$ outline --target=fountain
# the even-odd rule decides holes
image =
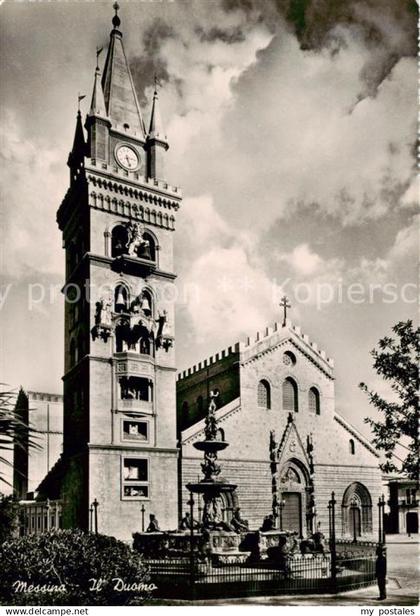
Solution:
[[[217,438],[218,433],[217,420],[215,415],[216,407],[215,399],[219,396],[219,390],[209,392],[210,401],[205,422],[205,439],[193,444],[196,449],[204,452],[204,460],[201,465],[203,477],[199,482],[186,484],[186,488],[192,493],[201,494],[204,502],[201,525],[201,529],[207,538],[209,552],[214,562],[225,564],[233,562],[243,562],[249,557],[249,552],[240,551],[239,546],[241,542],[241,534],[235,531],[223,518],[223,501],[222,494],[233,494],[238,486],[228,482],[221,475],[221,467],[217,460],[218,452],[222,451],[228,447],[229,443]]]

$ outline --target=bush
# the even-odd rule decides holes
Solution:
[[[148,597],[149,576],[141,556],[124,543],[112,537],[87,533],[77,529],[72,530],[56,530],[40,535],[31,535],[6,541],[0,546],[0,596],[2,604],[29,605],[127,605],[133,600],[138,604],[139,596]],[[121,583],[114,580],[123,579],[125,587],[121,590]],[[92,579],[97,580],[96,588],[93,587]],[[119,589],[114,588],[117,583]]]
[[[13,496],[0,494],[0,544],[7,540],[11,539],[18,531],[18,516],[19,506],[17,501]]]

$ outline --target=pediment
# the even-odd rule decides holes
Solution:
[[[296,459],[312,473],[313,469],[313,464],[311,454],[311,443],[309,442],[305,445],[301,437],[294,421],[293,414],[289,413],[288,422],[279,443],[276,443],[274,434],[272,434],[270,442],[271,457],[280,468],[287,460]]]

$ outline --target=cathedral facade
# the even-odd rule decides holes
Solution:
[[[257,334],[253,340],[237,344],[179,374],[177,384],[178,422],[182,457],[180,486],[196,480],[200,472],[200,456],[193,444],[203,436],[205,415],[210,390],[219,394],[215,399],[218,405],[217,416],[221,440],[226,440],[231,445],[219,456],[225,479],[238,485],[235,499],[224,503],[224,515],[227,523],[236,507],[240,506],[242,515],[253,529],[259,528],[267,515],[272,515],[276,525],[304,536],[317,530],[328,533],[328,503],[334,490],[336,503],[336,531],[339,536],[372,538],[376,536],[378,517],[377,503],[382,491],[381,475],[378,468],[378,455],[370,443],[337,412],[335,406],[333,361],[297,327],[286,321]],[[181,507],[185,509],[189,495],[183,487]],[[198,499],[196,506],[198,515],[202,505]]]
[[[184,485],[200,476],[200,456],[192,445],[201,438],[211,390],[216,393],[220,438],[231,443],[221,459],[224,475],[237,485],[235,497],[223,504],[226,524],[237,506],[254,530],[270,512],[276,524],[304,536],[317,529],[328,530],[328,501],[334,489],[339,509],[338,533],[369,537],[377,526],[377,500],[382,489],[377,455],[372,446],[335,411],[333,362],[288,320],[245,344],[239,343],[176,377],[173,288],[175,278],[173,256],[176,215],[181,203],[181,192],[165,180],[164,160],[169,146],[160,119],[158,93],[155,87],[150,119],[145,125],[125,53],[119,17],[116,11],[103,70],[96,66],[91,102],[84,124],[79,110],[73,146],[69,156],[70,186],[56,214],[66,255],[65,292],[65,369],[63,379],[64,429],[63,455],[39,485],[39,499],[52,499],[61,504],[61,522],[64,527],[92,528],[92,511],[95,506],[99,532],[130,541],[134,532],[144,529],[144,518],[155,514],[161,529],[176,529],[190,499]],[[197,499],[195,515],[199,515],[200,503]]]

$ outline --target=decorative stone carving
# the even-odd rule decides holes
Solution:
[[[165,349],[166,353],[173,345],[174,339],[171,333],[166,310],[159,311],[158,319],[156,319],[157,326],[156,343],[156,349],[161,347]]]
[[[112,328],[112,301],[108,298],[102,299],[101,298],[95,305],[96,309],[95,314],[95,326],[93,327],[91,332],[93,341],[100,336],[106,343],[111,334]]]
[[[145,259],[151,259],[150,242],[144,237],[144,226],[140,223],[129,223],[127,226],[128,233],[127,250],[129,255]]]

